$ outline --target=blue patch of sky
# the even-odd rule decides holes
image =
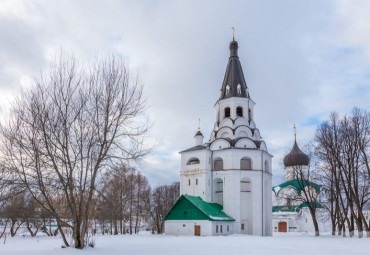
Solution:
[[[305,119],[307,120],[301,124],[304,126],[318,126],[321,122],[320,118],[317,116],[311,116]]]
[[[344,47],[340,49],[335,51],[332,56],[332,59],[335,60],[343,60],[341,59],[346,58],[350,57],[354,55],[360,54],[362,51],[362,49],[358,47]]]

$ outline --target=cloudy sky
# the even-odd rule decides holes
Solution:
[[[256,124],[274,157],[273,162],[274,182],[278,181],[282,172],[282,159],[293,144],[293,123],[297,124],[298,140],[301,147],[311,139],[318,124],[327,118],[330,112],[349,113],[354,106],[370,109],[370,1],[340,0],[334,1],[314,0],[300,1],[295,0],[269,1],[188,1],[105,1],[101,0],[81,1],[74,0],[64,1],[39,0],[35,1],[0,0],[0,116],[4,120],[13,96],[21,87],[30,85],[34,77],[47,70],[49,63],[60,50],[71,52],[82,62],[87,62],[99,55],[114,52],[122,56],[133,72],[139,73],[149,102],[148,116],[154,124],[150,134],[158,147],[139,167],[153,185],[167,184],[178,180],[180,167],[179,151],[195,145],[193,139],[200,117],[202,131],[208,141],[215,118],[214,104],[218,98],[229,54],[228,46],[232,38],[232,26],[236,27],[236,39],[239,43],[239,54],[251,96],[256,103],[255,110]]]

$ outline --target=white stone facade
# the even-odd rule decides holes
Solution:
[[[237,233],[267,236],[272,235],[272,207],[271,186],[272,182],[271,165],[272,155],[268,153],[266,144],[262,139],[259,131],[254,120],[254,109],[255,103],[250,97],[237,53],[239,44],[233,40],[230,44],[230,56],[219,98],[215,105],[216,117],[214,127],[208,143],[203,144],[203,136],[199,129],[195,136],[195,146],[181,153],[180,190],[181,195],[199,196],[206,202],[217,203],[223,206],[223,212],[236,221],[226,223],[232,225],[227,234]],[[179,231],[180,226],[166,221],[166,228],[175,229],[168,232]],[[210,235],[211,232],[204,231]]]
[[[165,222],[165,233],[169,235],[187,235],[194,236],[195,234],[194,226],[200,226],[201,231],[200,232],[200,236],[223,235],[228,235],[233,233],[233,223],[226,221],[219,221],[197,220],[189,220],[185,221],[181,220],[170,220]]]
[[[217,120],[209,142],[204,148],[181,152],[180,194],[196,196],[200,196],[205,202],[215,202],[223,205],[223,211],[234,219],[233,228],[233,233],[239,233],[261,235],[271,235],[272,224],[271,219],[272,201],[271,192],[271,161],[272,157],[267,151],[266,144],[262,140],[253,120],[248,120],[249,116],[253,111],[254,102],[248,98],[231,98],[223,99],[216,102]],[[241,169],[241,159],[250,160],[250,169]],[[222,160],[222,169],[215,169],[215,160]],[[242,107],[243,116],[236,116],[236,107]],[[230,117],[224,117],[225,107],[230,107]],[[199,136],[195,136],[197,146],[199,144]]]

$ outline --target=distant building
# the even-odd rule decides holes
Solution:
[[[195,146],[181,152],[180,192],[181,196],[179,200],[168,214],[165,221],[165,233],[179,235],[226,235],[236,233],[267,236],[272,235],[272,223],[271,212],[272,208],[271,185],[271,165],[272,155],[268,153],[266,144],[262,139],[254,120],[254,107],[255,103],[251,98],[246,84],[238,54],[238,44],[234,39],[230,44],[230,55],[221,91],[220,97],[215,104],[216,112],[216,119],[209,143],[203,143],[204,137],[199,128],[195,135]]]
[[[286,181],[272,188],[273,205],[272,209],[273,229],[274,232],[315,232],[311,216],[306,204],[299,201],[292,201],[292,197],[299,193],[305,188],[315,189],[315,192],[320,193],[320,185],[309,181],[303,181],[296,175],[295,167],[301,167],[303,173],[307,172],[309,167],[310,159],[298,146],[296,139],[295,140],[292,150],[285,156],[284,163],[286,174]],[[321,204],[317,204],[317,220],[322,230],[325,230],[325,223],[326,219],[323,219],[324,209],[320,209],[322,208]]]

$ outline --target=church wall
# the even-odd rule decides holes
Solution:
[[[224,168],[225,170],[240,169],[240,159],[246,156],[250,158],[252,161],[252,169],[255,170],[260,170],[264,168],[264,162],[261,158],[261,150],[253,149],[225,149],[223,150],[218,150],[213,152],[213,157],[214,159],[218,157],[223,159],[224,164]],[[271,158],[272,157],[267,154],[264,159],[266,158],[269,162],[270,167],[271,165]]]
[[[165,235],[186,235],[190,236],[195,235],[195,230],[194,226],[199,224],[200,228],[201,236],[222,235],[229,235],[234,233],[233,226],[233,222],[227,221],[219,221],[197,220],[166,220],[165,223]]]
[[[186,195],[199,196],[205,201],[210,201],[211,197],[210,187],[211,185],[211,163],[210,158],[211,152],[208,150],[201,150],[195,151],[185,152],[181,154],[181,161],[180,182],[180,195]],[[200,162],[199,164],[187,165],[187,162],[192,158],[198,158]],[[190,179],[190,185],[188,184]]]
[[[213,226],[212,221],[204,220],[167,220],[169,221],[165,221],[165,234],[168,235],[190,235],[190,236],[195,234],[194,229],[194,225],[199,225],[201,229],[201,236],[209,236],[213,234]]]
[[[214,158],[219,157],[224,160],[224,171],[213,171],[213,180],[220,177],[224,182],[223,200],[224,212],[235,219],[234,228],[234,233],[240,233],[264,235],[272,235],[272,227],[271,210],[272,212],[271,202],[272,198],[271,193],[271,174],[264,171],[264,162],[266,159],[271,167],[271,157],[269,154],[259,150],[245,150],[232,149],[228,150],[214,151]],[[248,195],[250,199],[243,199],[240,189],[241,181],[244,178],[251,180],[251,191]],[[252,159],[252,168],[255,170],[240,170],[240,158],[247,156]],[[248,217],[242,215],[246,207]],[[262,184],[263,184],[263,208],[262,208]],[[261,169],[263,169],[263,177],[264,181],[262,182]],[[244,224],[244,232],[241,228],[241,224]],[[240,204],[247,201],[248,205]],[[268,171],[271,171],[270,166]],[[263,215],[261,212],[263,209]]]
[[[305,232],[314,233],[315,229],[313,224],[311,215],[308,208],[302,208],[302,210],[298,212],[276,212],[272,214],[273,220],[273,231],[278,233],[278,223],[282,221],[287,222],[287,232]],[[325,232],[331,230],[331,224],[328,220],[327,213],[324,209],[317,209],[317,218],[320,232]]]

